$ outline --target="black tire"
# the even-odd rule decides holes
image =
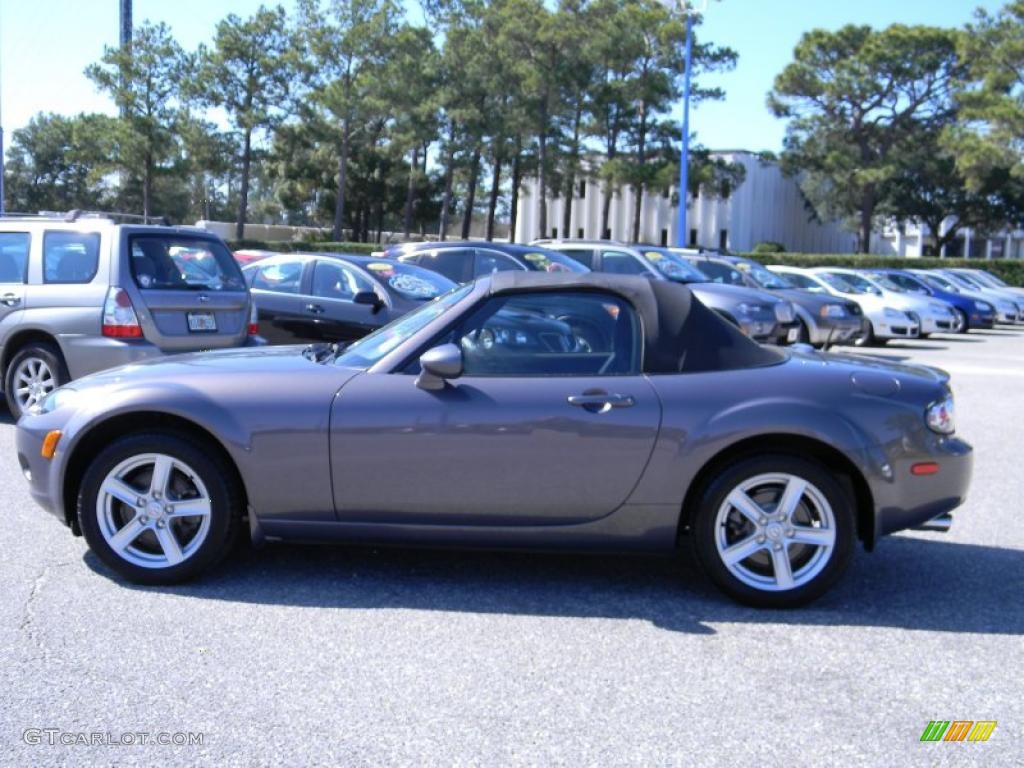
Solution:
[[[873,325],[870,320],[868,320],[864,333],[854,342],[855,346],[862,346],[867,347],[876,344],[878,341],[874,334]]]
[[[239,531],[242,507],[242,496],[234,470],[215,452],[193,438],[182,434],[166,432],[149,432],[125,436],[116,440],[96,456],[87,468],[80,486],[77,503],[79,525],[90,548],[104,563],[128,581],[148,585],[166,585],[184,582],[215,566],[234,546]],[[151,453],[165,454],[183,462],[192,469],[206,488],[210,498],[210,525],[205,539],[182,563],[161,567],[146,567],[128,561],[115,552],[102,533],[100,518],[103,512],[97,509],[97,498],[105,478],[120,463],[134,456]]]
[[[961,321],[958,333],[962,334],[966,334],[970,329],[969,316],[962,309],[954,308]]]
[[[4,374],[4,394],[11,416],[16,420],[20,418],[23,413],[23,408],[18,399],[16,373],[25,363],[34,359],[43,362],[51,373],[55,383],[54,389],[67,383],[70,379],[67,367],[59,348],[53,343],[38,341],[33,341],[21,348],[13,357]]]
[[[832,587],[849,565],[854,553],[856,537],[855,505],[850,492],[828,469],[813,461],[785,454],[769,454],[739,460],[721,470],[702,487],[692,523],[691,544],[698,563],[703,571],[718,588],[736,601],[759,608],[789,608],[804,605],[818,598]],[[718,511],[732,491],[746,480],[768,473],[783,473],[800,478],[812,484],[828,501],[835,523],[835,537],[831,552],[821,555],[828,558],[819,571],[805,583],[784,591],[772,591],[747,584],[731,572],[720,556],[716,544],[716,520]],[[791,544],[787,543],[784,551],[789,555]],[[766,550],[754,554],[760,557]],[[817,550],[807,550],[809,555]],[[762,556],[770,557],[770,552]]]
[[[810,332],[804,320],[797,318],[798,326],[798,332],[797,343],[811,344],[811,339]]]

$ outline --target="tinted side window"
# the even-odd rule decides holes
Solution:
[[[43,261],[44,283],[89,283],[97,273],[100,237],[98,233],[58,232],[45,232],[43,243]]]
[[[314,268],[312,292],[314,296],[335,299],[345,299],[350,300],[359,292],[374,291],[373,286],[368,279],[361,275],[357,271],[339,263],[327,261],[317,261]]]
[[[811,292],[822,293],[823,289],[812,279],[804,275],[790,273],[786,273],[785,277],[791,281],[798,288]]]
[[[473,279],[473,270],[475,254],[472,248],[450,248],[427,253],[421,253],[418,265],[422,267],[439,273],[457,283],[466,282]]]
[[[650,274],[643,264],[631,255],[624,252],[606,250],[602,252],[602,271],[607,273],[633,275],[645,275]]]
[[[477,249],[476,253],[474,273],[475,278],[488,275],[500,271],[509,271],[522,269],[516,261],[501,253],[487,250]]]
[[[455,331],[454,340],[462,349],[464,358],[464,374],[470,376],[590,376],[632,374],[640,371],[640,326],[633,307],[621,299],[607,294],[591,292],[561,293],[545,293],[495,297],[488,301]]]
[[[24,283],[26,279],[27,266],[30,244],[30,235],[26,233],[0,233],[0,283]]]
[[[285,261],[262,266],[257,271],[252,283],[252,288],[285,293],[299,293],[304,262],[300,261]]]

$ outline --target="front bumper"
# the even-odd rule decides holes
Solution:
[[[859,316],[849,315],[842,318],[816,318],[814,327],[810,329],[811,344],[845,344],[854,340],[862,334],[863,330],[862,318]]]
[[[56,429],[62,429],[64,425],[64,418],[53,418],[54,414],[40,415],[26,414],[19,422],[16,429],[15,445],[19,465],[29,484],[29,490],[33,500],[47,511],[56,516],[63,522],[67,522],[58,479],[66,456],[63,450],[66,440],[63,436],[58,444],[56,453],[52,459],[42,458],[41,451],[43,441],[47,433]]]
[[[942,437],[936,435],[929,438],[929,450],[911,455],[904,455],[890,462],[892,479],[872,483],[875,506],[875,538],[901,530],[917,527],[960,506],[965,500],[969,488],[973,467],[973,450],[970,445],[954,436]],[[911,466],[923,462],[933,462],[939,465],[938,473],[930,475],[913,475]]]
[[[905,320],[894,320],[891,324],[888,320],[878,323],[874,328],[874,335],[879,338],[885,339],[902,338],[918,338],[920,333],[920,327],[908,318]]]
[[[921,324],[920,329],[920,333],[926,334],[939,333],[946,333],[953,332],[956,326],[956,319],[950,315],[924,315],[920,317]]]

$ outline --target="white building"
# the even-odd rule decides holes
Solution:
[[[742,164],[746,170],[745,179],[726,200],[703,195],[688,198],[687,244],[713,248],[727,248],[734,251],[749,251],[760,241],[780,242],[789,252],[846,253],[856,250],[856,236],[838,224],[817,222],[794,180],[783,175],[775,163],[765,162],[756,153],[741,151],[714,151],[713,156]],[[631,239],[635,192],[630,186],[613,193],[607,232],[600,232],[604,185],[594,177],[578,182],[572,204],[571,226],[568,232],[561,232],[565,200],[561,197],[547,199],[547,232],[539,232],[539,203],[536,180],[527,180],[519,200],[515,241],[526,242],[540,237],[609,238],[627,241]],[[640,241],[658,244],[676,244],[677,208],[672,201],[672,191],[650,190],[643,196]]]
[[[1003,258],[1024,259],[1024,231],[1018,230],[1004,232],[985,237],[966,227],[958,232],[952,243],[943,248],[942,256],[949,257],[967,256],[982,259]],[[873,236],[871,248],[873,253],[913,258],[930,255],[939,256],[934,251],[935,240],[926,226],[912,222],[904,222],[902,227],[891,221]],[[944,222],[942,234],[946,233],[950,224],[948,220]]]

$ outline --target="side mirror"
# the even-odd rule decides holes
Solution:
[[[371,306],[375,315],[384,305],[384,303],[375,291],[361,291],[354,294],[352,301],[356,304]]]
[[[445,388],[446,380],[458,378],[463,372],[463,358],[461,348],[451,342],[427,350],[420,358],[421,373],[416,380],[416,386],[425,390],[436,391]]]

